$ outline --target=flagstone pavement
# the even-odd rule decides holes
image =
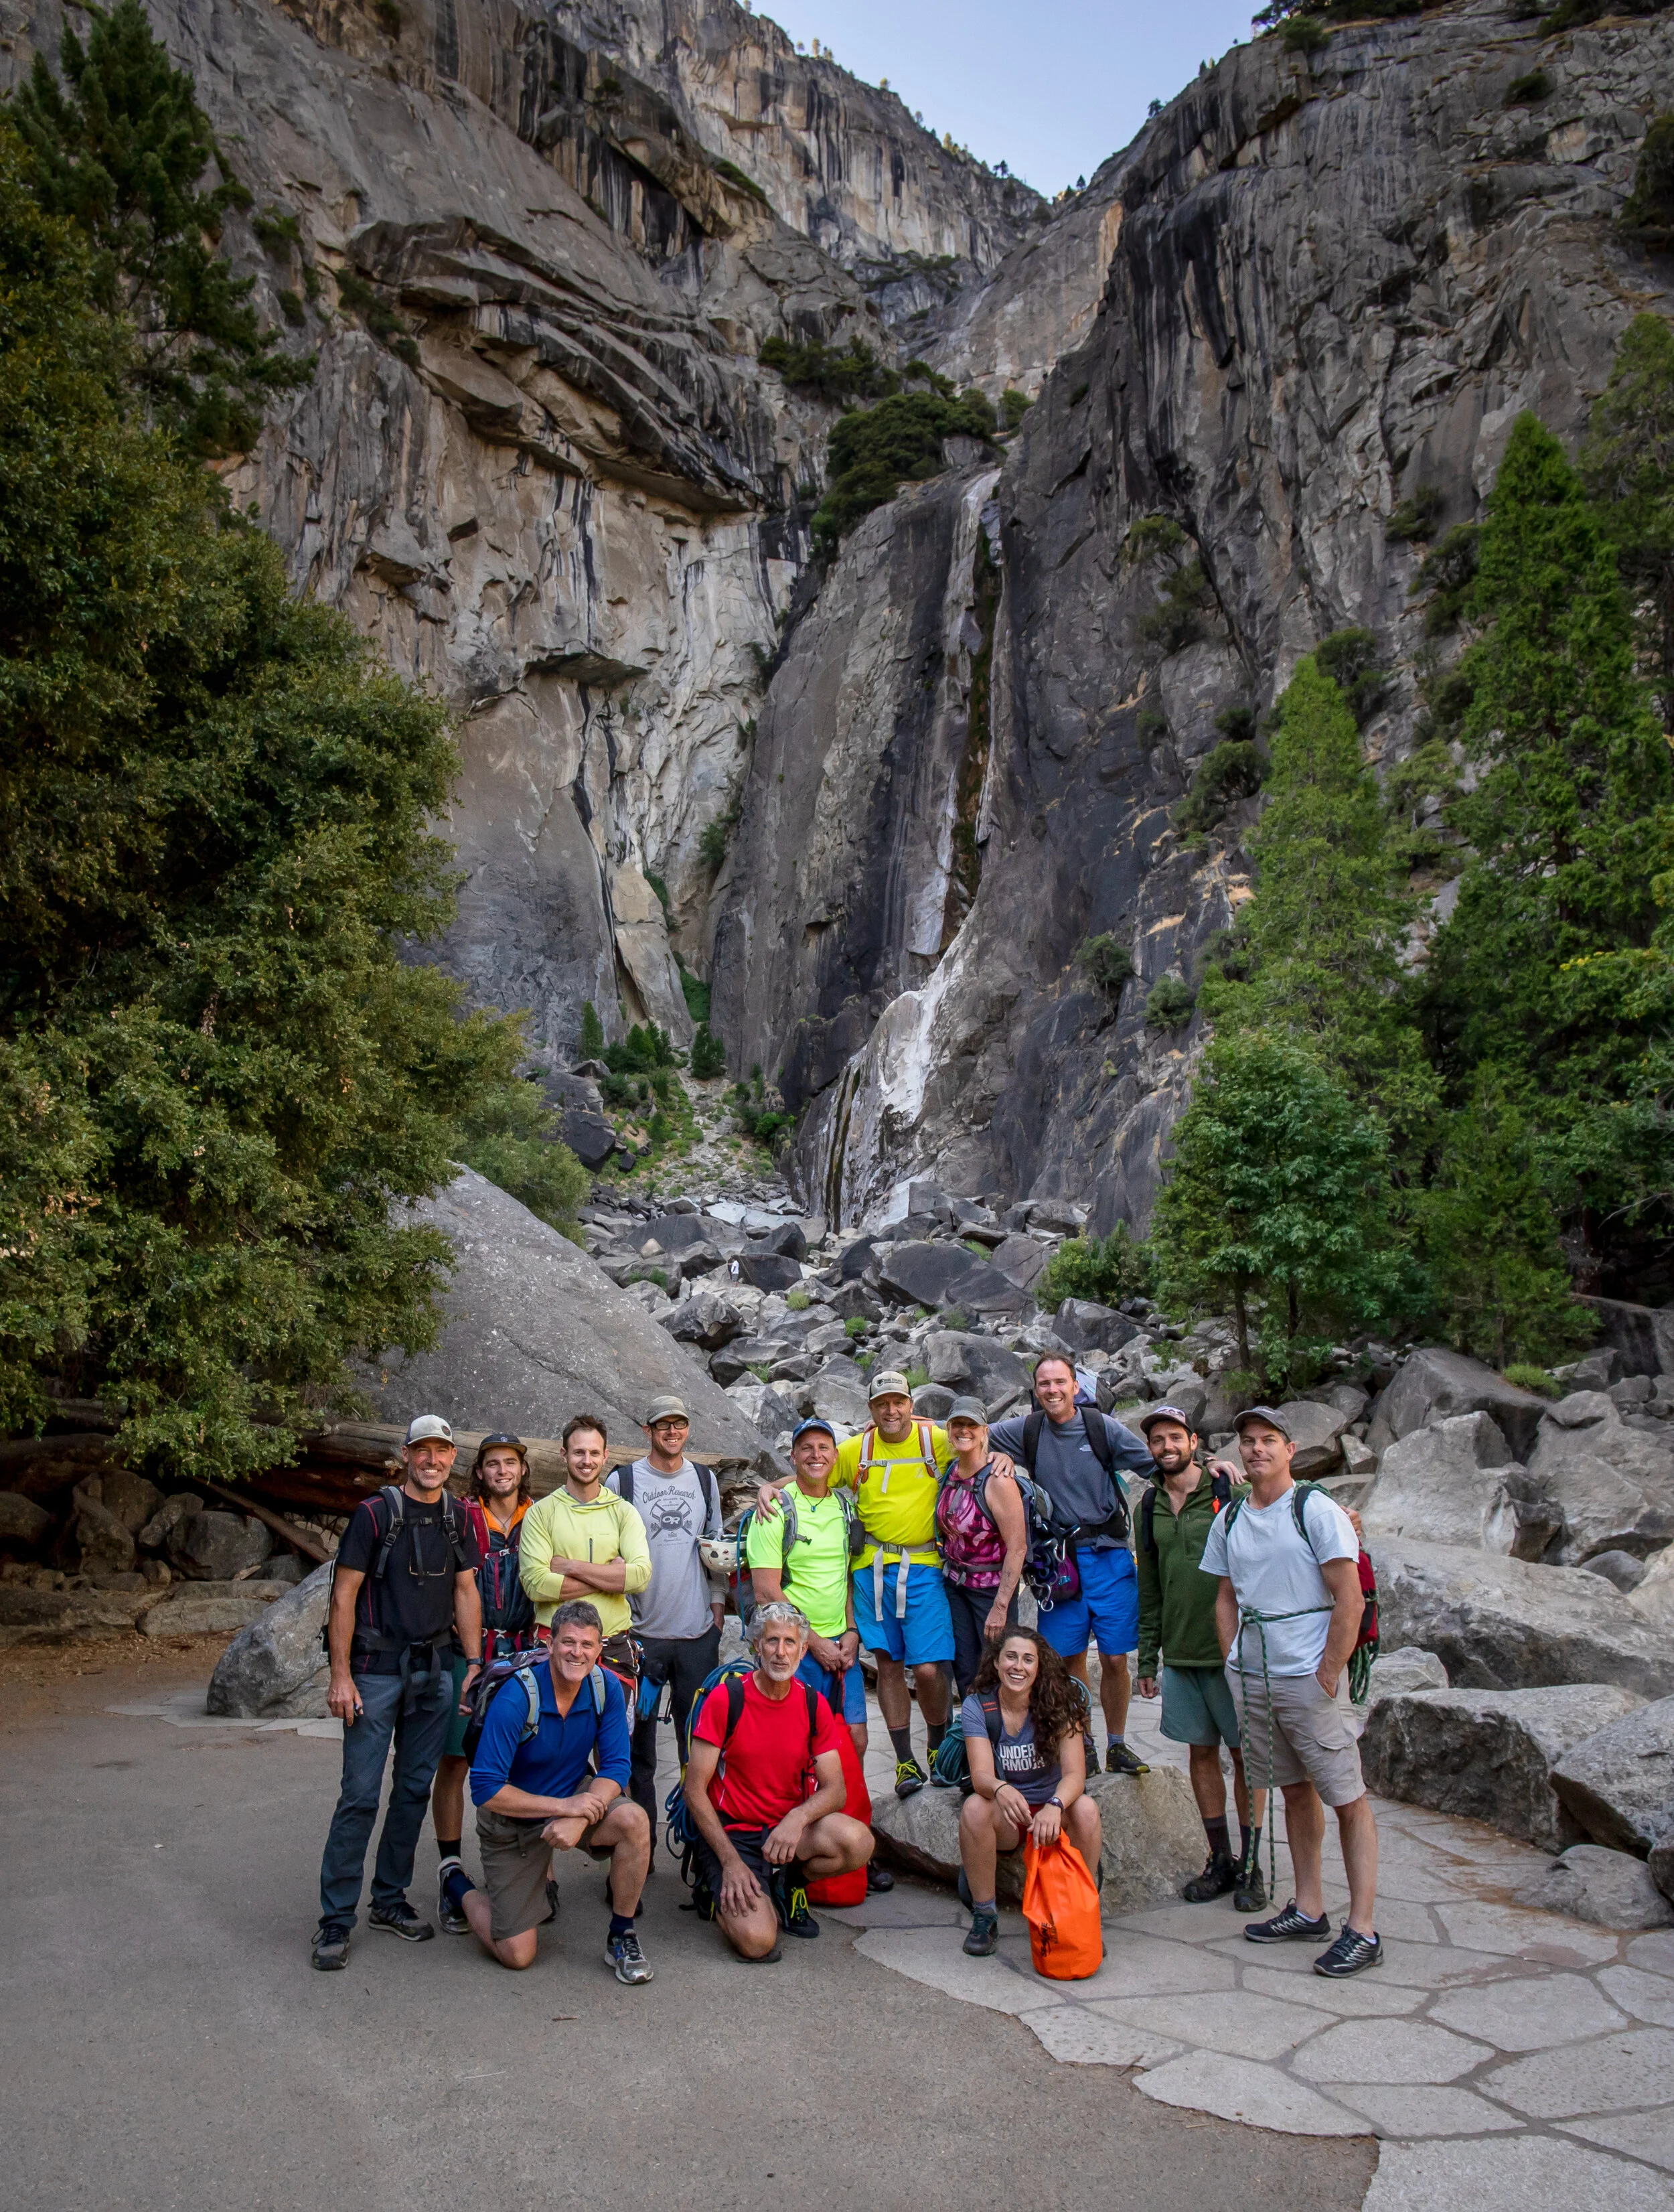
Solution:
[[[1063,1984],[1034,1975],[1022,1916],[1004,1912],[998,1954],[973,1961],[961,1948],[969,1917],[950,1895],[908,1881],[836,1917],[864,1929],[856,1948],[882,1966],[963,2002],[1013,2014],[1060,2063],[1125,2069],[1144,2096],[1272,2130],[1316,2136],[1377,2135],[1383,2144],[1366,2212],[1674,2212],[1674,1930],[1630,1936],[1519,1905],[1516,1893],[1548,1858],[1477,1823],[1380,1801],[1381,1871],[1377,1917],[1386,1963],[1345,1983],[1313,1975],[1314,1945],[1252,1946],[1228,1902],[1143,1911],[1107,1923],[1105,1963],[1090,1980]],[[1129,1738],[1143,1758],[1184,1765],[1184,1752],[1155,1734],[1155,1710],[1136,1703]],[[1325,1902],[1339,1925],[1348,1892],[1328,1820]],[[887,1735],[875,1725],[867,1778],[876,1793],[893,1786]],[[1282,1830],[1277,1849],[1278,1903],[1290,1893]]]

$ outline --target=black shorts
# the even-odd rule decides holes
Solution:
[[[771,1877],[777,1870],[766,1859],[763,1847],[769,1828],[735,1829],[729,1827],[725,1831],[737,1854],[771,1899]],[[706,1838],[701,1833],[694,1836],[694,1869],[701,1886],[718,1903],[724,1875],[720,1861]],[[784,1871],[802,1870],[803,1862],[794,1859]]]

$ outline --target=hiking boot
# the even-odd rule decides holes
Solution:
[[[973,1958],[992,1956],[997,1948],[998,1936],[998,1917],[996,1911],[974,1911],[971,1927],[964,1941],[963,1952]]]
[[[1185,1902],[1204,1902],[1214,1900],[1233,1890],[1239,1878],[1237,1870],[1229,1858],[1211,1852],[1202,1872],[1182,1887],[1180,1894]]]
[[[1291,1941],[1316,1941],[1330,1936],[1331,1924],[1328,1914],[1313,1920],[1300,1911],[1293,1899],[1282,1911],[1268,1921],[1251,1923],[1243,1931],[1247,1941],[1266,1944]]]
[[[323,1972],[342,1971],[345,1967],[349,1949],[350,1930],[336,1926],[323,1925],[316,1932],[310,1961],[314,1969]]]
[[[1367,1936],[1352,1929],[1346,1923],[1331,1946],[1313,1962],[1313,1972],[1325,1977],[1342,1978],[1384,1963],[1380,1940],[1375,1933]]]
[[[463,1872],[462,1863],[457,1858],[451,1858],[440,1865],[438,1878],[438,1919],[440,1928],[446,1932],[458,1934],[470,1933],[470,1923],[461,1905],[456,1905],[449,1897],[446,1887],[449,1877],[454,1874]]]
[[[816,1937],[820,1932],[820,1925],[809,1911],[806,1891],[801,1881],[781,1872],[774,1876],[772,1887],[773,1902],[782,1928],[786,1934],[801,1938]]]
[[[922,1790],[928,1778],[914,1757],[897,1760],[895,1772],[895,1794],[899,1799],[905,1799]]]
[[[894,1875],[889,1869],[870,1861],[867,1867],[867,1891],[869,1894],[883,1893],[892,1891],[895,1885]]]
[[[409,1902],[403,1899],[388,1908],[371,1907],[367,1916],[369,1927],[389,1932],[407,1942],[415,1943],[433,1940],[435,1930],[431,1923],[422,1919]]]
[[[636,1930],[631,1929],[620,1935],[608,1938],[605,1952],[606,1962],[612,1966],[616,1981],[625,1985],[633,1985],[649,1982],[653,1977],[653,1971],[646,1960]]]
[[[1259,1856],[1254,1863],[1240,1864],[1233,1898],[1234,1911],[1246,1915],[1265,1910],[1267,1901],[1265,1878],[1259,1866]]]
[[[1107,1773],[1136,1776],[1147,1774],[1150,1771],[1149,1765],[1142,1760],[1124,1742],[1107,1746],[1103,1768]]]

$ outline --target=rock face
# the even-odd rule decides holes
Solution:
[[[1179,1770],[1163,1767],[1137,1778],[1098,1776],[1089,1778],[1089,1790],[1099,1804],[1103,1828],[1101,1907],[1107,1912],[1119,1913],[1177,1900],[1180,1885],[1200,1869],[1203,1856],[1203,1835],[1188,1782]],[[955,1883],[960,1869],[958,1833],[961,1798],[955,1792],[925,1789],[905,1801],[888,1797],[875,1803],[872,1825],[882,1857],[946,1883]],[[999,1900],[1014,1905],[1022,1899],[1022,1853],[998,1862]]]
[[[1674,1541],[1674,1455],[1648,1437],[1626,1426],[1615,1403],[1603,1392],[1582,1392],[1564,1399],[1543,1419],[1529,1465],[1530,1474],[1540,1480],[1558,1507],[1562,1526],[1548,1555],[1560,1564],[1578,1564],[1597,1553],[1623,1549],[1642,1557]]]
[[[1422,1347],[1411,1354],[1374,1407],[1367,1440],[1374,1450],[1382,1453],[1391,1443],[1440,1419],[1481,1412],[1493,1418],[1509,1447],[1508,1458],[1525,1458],[1532,1450],[1540,1421],[1548,1410],[1547,1402],[1532,1393],[1517,1389],[1483,1364],[1440,1347]]]
[[[1447,1690],[1376,1696],[1360,1744],[1368,1786],[1376,1794],[1482,1820],[1554,1851],[1588,1833],[1553,1794],[1552,1771],[1564,1754],[1641,1704],[1634,1692],[1601,1684],[1507,1692]]]
[[[1556,1767],[1553,1784],[1566,1808],[1594,1842],[1644,1857],[1674,1828],[1674,1696],[1642,1706],[1577,1746]]]
[[[1368,1546],[1392,1537],[1510,1553],[1516,1532],[1516,1512],[1504,1476],[1512,1457],[1501,1431],[1488,1413],[1478,1412],[1444,1419],[1406,1436],[1385,1451],[1370,1495],[1361,1509]]]
[[[1416,1644],[1440,1655],[1456,1688],[1530,1688],[1586,1682],[1611,1683],[1656,1699],[1674,1693],[1674,1645],[1606,1583],[1577,1570],[1534,1565],[1481,1552],[1398,1539],[1382,1541],[1375,1558],[1380,1594],[1382,1635],[1392,1644]]]
[[[571,1413],[585,1409],[600,1414],[614,1438],[635,1441],[650,1399],[676,1389],[691,1407],[694,1450],[712,1457],[754,1462],[765,1441],[721,1391],[628,1295],[616,1289],[594,1262],[547,1224],[468,1169],[435,1198],[414,1208],[414,1219],[443,1231],[453,1246],[458,1265],[441,1300],[444,1328],[436,1346],[408,1360],[392,1352],[365,1380],[379,1419],[404,1423],[416,1409],[439,1409],[462,1427],[556,1437]]]
[[[244,1717],[323,1717],[330,1668],[321,1644],[333,1571],[330,1562],[318,1568],[236,1636],[218,1662],[208,1686],[207,1709],[210,1713]]]
[[[1624,1852],[1578,1844],[1564,1852],[1549,1870],[1521,1892],[1522,1903],[1628,1932],[1674,1926],[1674,1908],[1660,1893],[1644,1863]]]

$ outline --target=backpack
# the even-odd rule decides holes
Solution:
[[[759,1514],[753,1504],[742,1515],[737,1532],[737,1565],[731,1585],[734,1604],[742,1625],[747,1626],[755,1607],[753,1582],[746,1555],[748,1535]],[[787,1571],[792,1547],[798,1541],[812,1542],[812,1535],[799,1531],[796,1504],[797,1486],[793,1480],[779,1491],[779,1514],[784,1522],[781,1557],[781,1576]],[[854,1495],[845,1486],[828,1493],[838,1500],[844,1522],[850,1562],[855,1561],[865,1547],[867,1534],[859,1519]]]
[[[1062,1577],[1068,1544],[1054,1533],[1053,1509],[1048,1492],[1031,1476],[1017,1468],[1013,1474],[1024,1508],[1028,1547],[1022,1579],[1040,1603],[1051,1607],[1053,1577]],[[992,1523],[994,1520],[986,1498],[989,1470],[986,1467],[973,1486],[978,1505]],[[1079,1577],[1071,1558],[1068,1568],[1075,1578],[1075,1589],[1063,1589],[1056,1592],[1059,1597],[1078,1594]],[[944,1474],[938,1492],[938,1502],[951,1476]]]
[[[713,1919],[716,1903],[701,1884],[695,1871],[695,1846],[698,1832],[687,1805],[682,1776],[668,1792],[664,1808],[667,1846],[671,1856],[679,1856],[682,1881],[694,1892],[693,1905],[704,1918]],[[725,1749],[743,1715],[746,1680],[755,1671],[753,1659],[740,1656],[722,1662],[704,1679],[693,1699],[692,1712],[694,1721],[712,1690],[725,1684],[727,1698],[727,1714],[716,1776],[724,1775]],[[810,1683],[801,1683],[807,1701],[809,1766],[812,1766],[822,1694]]]
[[[856,1492],[866,1483],[874,1467],[882,1467],[884,1481],[893,1468],[922,1464],[940,1481],[941,1471],[932,1449],[932,1424],[923,1419],[915,1419],[913,1425],[917,1433],[919,1449],[916,1460],[911,1456],[878,1462],[873,1455],[876,1433],[876,1424],[869,1423],[862,1436],[861,1448],[856,1474]]]
[[[1083,1406],[1080,1408],[1085,1437],[1100,1466],[1110,1480],[1114,1502],[1113,1510],[1105,1522],[1089,1528],[1064,1528],[1058,1532],[1066,1537],[1106,1535],[1125,1542],[1131,1532],[1131,1518],[1120,1484],[1115,1474],[1114,1450],[1105,1428],[1103,1417],[1094,1408]],[[1024,1464],[1033,1479],[1040,1441],[1048,1416],[1038,1407],[1025,1419],[1022,1451]]]
[[[464,1756],[474,1762],[493,1698],[509,1680],[521,1682],[526,1701],[525,1716],[518,1736],[518,1747],[531,1740],[538,1731],[540,1716],[538,1671],[549,1663],[544,1649],[537,1653],[525,1653],[496,1659],[482,1668],[472,1681],[466,1694],[466,1720],[462,1739]],[[590,1679],[596,1717],[602,1719],[605,1708],[606,1692],[603,1669],[596,1664],[591,1671]]]
[[[973,1794],[962,1727],[949,1728],[931,1759],[933,1775],[944,1786],[958,1788],[964,1797]],[[991,1744],[998,1751],[1002,1721],[998,1698],[992,1692],[982,1695],[980,1701]]]
[[[1356,1643],[1348,1664],[1351,1701],[1358,1705],[1367,1703],[1372,1665],[1380,1647],[1377,1583],[1372,1559],[1362,1545],[1357,1554],[1357,1571],[1362,1597],[1362,1620]],[[1302,1480],[1291,1486],[1291,1512],[1298,1533],[1312,1554],[1315,1550],[1306,1524],[1306,1505],[1308,1496],[1324,1490],[1320,1484]],[[1224,1526],[1228,1543],[1232,1528],[1244,1500],[1236,1498],[1224,1508]]]
[[[476,1574],[482,1609],[483,1651],[485,1661],[512,1652],[534,1649],[536,1618],[533,1604],[522,1583],[517,1535],[522,1516],[515,1522],[509,1539],[495,1543],[497,1534],[479,1500],[467,1500],[463,1511],[476,1538],[483,1559]]]
[[[400,1485],[386,1484],[366,1504],[377,1527],[376,1502],[383,1501],[386,1517],[380,1543],[366,1583],[373,1595],[368,1609],[376,1613],[376,1595],[385,1578],[394,1545],[405,1525],[404,1492]],[[443,1526],[453,1553],[456,1573],[470,1571],[462,1541],[463,1508],[446,1489],[441,1495]],[[369,1652],[395,1652],[407,1648],[380,1630],[364,1628],[356,1620],[350,1641]],[[320,1632],[321,1649],[330,1653],[331,1598],[335,1590],[337,1561],[334,1558],[325,1619]]]
[[[1139,1518],[1139,1546],[1154,1559],[1159,1556],[1154,1532],[1155,1514],[1157,1498],[1157,1485],[1149,1486],[1141,1502]],[[1210,1479],[1210,1488],[1218,1513],[1228,1506],[1231,1495],[1232,1483],[1225,1474],[1211,1473]]]
[[[687,1462],[698,1480],[703,1500],[703,1526],[706,1529],[714,1515],[716,1498],[715,1479],[711,1467],[696,1462]],[[625,1504],[634,1504],[634,1466],[630,1462],[616,1470],[616,1493]]]

